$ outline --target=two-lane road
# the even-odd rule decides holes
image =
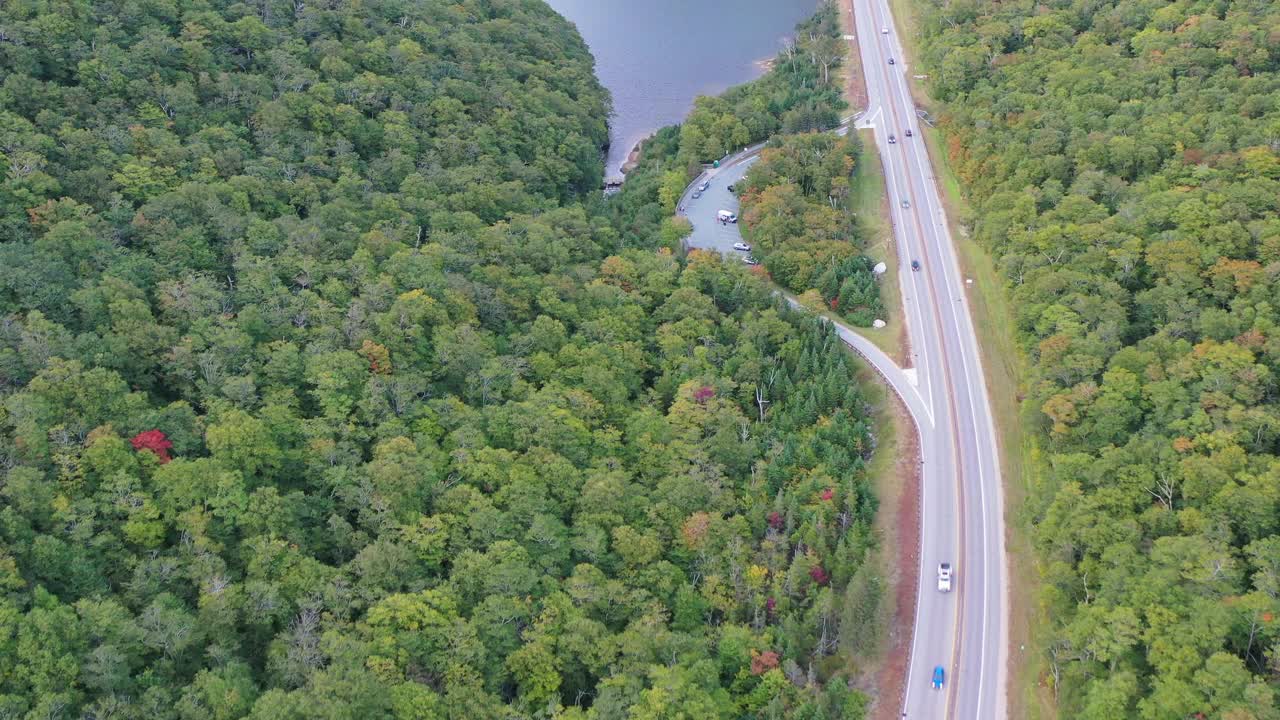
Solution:
[[[887,0],[854,0],[854,19],[869,99],[865,121],[872,126],[884,162],[887,188],[902,267],[918,260],[921,270],[903,273],[903,293],[920,392],[932,411],[932,427],[922,431],[923,481],[920,581],[914,633],[902,714],[906,718],[961,718],[965,720],[992,720],[1006,717],[1007,603],[1002,491],[997,441],[980,357],[961,272],[908,85],[908,72]],[[950,562],[956,570],[952,593],[937,590],[936,571],[940,562]],[[931,687],[935,666],[945,669],[945,685],[940,691]]]

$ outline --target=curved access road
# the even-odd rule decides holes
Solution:
[[[869,98],[868,108],[857,120],[857,127],[871,127],[883,161],[900,267],[919,260],[921,271],[900,273],[904,306],[912,347],[911,368],[901,368],[857,332],[836,322],[840,336],[875,367],[904,401],[920,433],[922,470],[922,525],[917,603],[901,718],[999,720],[1007,717],[1008,578],[1004,547],[1003,492],[995,428],[964,282],[927,151],[921,139],[914,104],[907,85],[907,69],[887,0],[854,0],[854,19]],[[757,157],[758,146],[728,158],[693,182],[680,201],[680,212],[694,223],[688,246],[716,250],[734,258],[746,255],[731,248],[741,238],[736,225],[716,222],[718,209],[738,210],[737,198],[726,188],[743,176]],[[943,561],[954,567],[953,590],[948,593],[939,592],[936,572]],[[943,668],[943,688],[933,688],[935,668]],[[705,180],[711,185],[695,199],[692,191]],[[853,117],[835,131],[847,133]]]

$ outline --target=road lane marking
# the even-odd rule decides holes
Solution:
[[[941,324],[941,307],[938,301],[937,290],[932,282],[928,286],[935,312],[934,320],[941,346],[941,363],[943,370],[943,380],[951,400],[948,404],[948,409],[952,422],[951,434],[954,441],[951,450],[957,473],[956,481],[957,500],[962,510],[958,516],[961,527],[957,533],[958,544],[961,549],[960,556],[964,557],[965,534],[963,530],[965,523],[964,502],[965,489],[963,481],[964,466],[961,460],[961,442],[957,411],[955,404],[955,395],[947,349],[947,335]],[[953,615],[953,630],[951,640],[950,662],[953,669],[958,665],[959,649],[961,645],[959,640],[962,624],[960,620],[962,616],[959,606],[963,603],[965,587],[960,587],[958,591],[961,601],[956,603],[956,607]],[[944,717],[949,716],[956,702],[958,702],[959,694],[954,683],[948,691],[949,701],[944,710]],[[926,242],[925,234],[918,207],[911,214],[922,244]],[[963,342],[960,341],[958,328],[954,328],[961,355],[961,360],[965,367],[966,381],[970,373],[965,363]],[[917,200],[915,191],[914,180],[908,171],[907,176],[908,181],[906,194]],[[883,63],[878,63],[880,67],[880,74],[888,81],[887,85],[894,85]],[[899,121],[896,107],[890,104],[890,112],[894,117],[895,122]],[[919,633],[913,631],[913,656],[916,649]],[[919,583],[923,585],[926,577],[925,572],[922,567]],[[909,662],[908,681],[909,683],[914,663]],[[910,109],[913,105],[903,102],[904,109]],[[941,250],[935,247],[935,251],[938,255],[942,255]],[[923,561],[923,539],[921,544],[922,563]],[[944,272],[944,284],[948,285]],[[982,583],[984,587],[984,596],[986,584]],[[917,608],[917,615],[919,610],[919,602]],[[917,620],[917,629],[920,624]],[[936,246],[936,234],[934,238]],[[926,202],[928,197],[926,193]]]
[[[980,353],[963,289],[956,298],[966,312],[958,313],[953,303],[951,309],[957,340],[961,347],[960,359],[965,375],[966,394],[969,400],[969,414],[975,429],[979,428],[989,441],[994,442],[994,426]],[[982,549],[983,572],[982,593],[983,597],[982,630],[979,636],[979,681],[977,685],[976,711],[982,714],[989,649],[987,633],[990,606],[989,593],[991,572],[988,542],[992,527],[988,515],[989,511],[987,467],[992,462],[998,463],[998,449],[978,441],[975,434],[972,444],[978,473],[978,489],[982,507],[980,542]],[[946,220],[934,178],[927,170],[921,156],[926,151],[913,147],[910,152],[922,177],[931,181],[923,184],[926,203],[937,206],[937,214]],[[958,257],[946,221],[940,223],[943,230],[941,238],[935,227],[932,234],[938,250],[948,260],[956,280],[960,277]],[[983,418],[979,418],[973,390],[974,374],[967,357],[972,351],[978,371],[977,381],[983,391]],[[916,111],[904,77],[899,77],[894,90],[906,109]],[[998,538],[996,544],[1001,551],[999,559],[1000,589],[1004,589],[1005,561],[1002,544]],[[1002,591],[1000,600],[1001,634],[999,646],[1005,642],[1005,597]],[[949,292],[954,292],[951,272],[943,276]],[[885,1],[881,0],[882,12],[892,17]],[[996,502],[1003,508],[1003,497],[997,489]],[[1001,477],[998,466],[994,471],[997,481]],[[998,657],[1005,653],[997,646]],[[997,691],[997,709],[1001,703]]]

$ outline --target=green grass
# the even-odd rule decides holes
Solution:
[[[889,270],[880,278],[881,297],[885,308],[886,328],[859,328],[858,332],[870,340],[902,366],[900,337],[904,331],[904,317],[899,280],[899,269],[887,202],[882,162],[871,130],[859,130],[863,148],[852,189],[854,209],[866,234],[866,254],[874,260],[885,262]]]

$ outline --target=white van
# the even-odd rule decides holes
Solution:
[[[737,223],[737,215],[727,210],[718,210],[717,217],[718,221],[722,222]]]

